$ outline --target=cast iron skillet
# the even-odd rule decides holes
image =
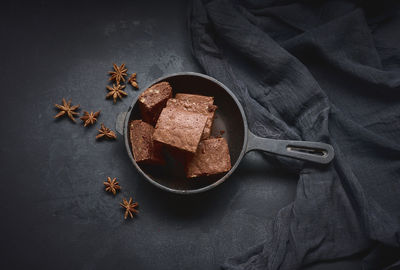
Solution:
[[[258,137],[248,130],[247,121],[242,106],[234,95],[225,85],[213,78],[202,74],[191,72],[184,72],[170,75],[160,78],[154,81],[137,94],[129,108],[128,112],[119,114],[117,119],[116,128],[119,133],[123,134],[125,142],[126,149],[133,164],[136,168],[149,182],[162,189],[171,192],[181,194],[188,194],[199,193],[214,188],[226,180],[235,170],[238,166],[244,155],[250,151],[259,150],[278,155],[316,163],[325,164],[329,163],[334,157],[334,151],[331,145],[318,142],[301,141],[279,140]],[[232,166],[231,170],[223,175],[206,177],[195,179],[187,179],[181,164],[172,159],[167,157],[167,164],[163,166],[138,165],[133,158],[129,137],[129,130],[128,125],[129,121],[141,118],[137,101],[139,94],[152,85],[162,81],[167,81],[171,84],[174,94],[179,92],[182,93],[199,94],[208,96],[212,96],[216,99],[214,103],[218,106],[212,132],[212,135],[218,135],[221,130],[225,131],[224,136],[228,142]]]

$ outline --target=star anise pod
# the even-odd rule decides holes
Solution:
[[[111,178],[109,177],[107,177],[107,182],[104,182],[105,187],[106,185],[105,191],[114,193],[112,194],[115,195],[116,195],[117,190],[120,190],[121,188],[116,180],[118,179],[114,178],[111,181]]]
[[[101,128],[97,131],[99,132],[97,136],[96,135],[96,139],[103,138],[116,139],[117,137],[115,133],[111,130],[109,128],[105,127],[103,123],[101,123]]]
[[[132,86],[133,87],[137,89],[138,89],[139,86],[138,85],[136,78],[136,73],[133,73],[128,80],[128,84],[129,82]]]
[[[78,115],[80,114],[74,111],[79,108],[80,105],[77,105],[71,106],[71,101],[70,99],[67,103],[64,97],[62,100],[63,105],[55,104],[55,108],[56,107],[61,111],[53,118],[58,118],[66,114],[72,121],[76,122],[74,118],[74,115]]]
[[[106,98],[114,97],[113,98],[115,104],[118,96],[122,101],[122,96],[127,96],[128,94],[124,91],[123,90],[125,87],[125,85],[116,84],[118,85],[113,84],[113,87],[107,86],[107,88],[110,92],[106,95]]]
[[[124,76],[127,76],[127,69],[125,68],[125,64],[123,64],[119,67],[115,64],[113,64],[114,71],[110,71],[109,74],[111,75],[109,79],[109,81],[115,81],[118,85],[122,79],[123,82],[125,82],[125,80]]]
[[[128,219],[127,218],[129,214],[132,219],[133,217],[133,213],[138,213],[140,212],[136,209],[134,208],[138,206],[138,202],[132,203],[132,198],[129,199],[129,203],[124,197],[123,199],[123,203],[120,203],[120,204],[125,210],[124,219]]]
[[[100,113],[100,111],[94,112],[96,113],[84,111],[84,116],[80,117],[81,120],[84,121],[84,126],[86,127],[88,125],[92,125],[96,122],[98,117]]]

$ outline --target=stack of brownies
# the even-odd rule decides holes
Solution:
[[[231,168],[230,156],[227,141],[223,138],[210,138],[215,112],[217,108],[214,104],[214,98],[209,96],[178,93],[172,99],[172,86],[167,82],[162,82],[152,86],[144,91],[139,97],[139,103],[142,120],[134,120],[130,122],[130,139],[134,158],[137,163],[157,164],[161,165],[165,163],[162,151],[163,147],[174,157],[180,161],[184,162],[186,175],[189,178],[219,174],[229,171]]]

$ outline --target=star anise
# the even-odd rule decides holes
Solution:
[[[111,75],[109,79],[109,81],[115,81],[118,85],[122,79],[123,82],[125,82],[125,80],[124,76],[127,76],[127,69],[125,68],[125,64],[123,64],[119,67],[115,64],[113,64],[114,71],[110,71],[109,74]]]
[[[107,86],[107,88],[110,92],[106,95],[106,98],[114,97],[113,98],[115,104],[118,96],[122,101],[122,96],[127,96],[128,94],[124,91],[123,90],[125,87],[125,85],[116,84],[118,85],[113,84],[113,87]]]
[[[133,87],[137,89],[138,89],[139,86],[138,85],[136,78],[136,73],[133,73],[128,80],[128,84],[129,82],[132,86]]]
[[[100,113],[100,111],[94,112],[96,113],[84,111],[84,116],[80,117],[81,120],[84,121],[84,126],[86,127],[88,125],[92,125],[96,122],[98,117]]]
[[[64,97],[62,100],[63,105],[55,104],[55,108],[56,107],[61,111],[53,118],[58,118],[66,114],[72,121],[76,122],[74,118],[74,115],[78,115],[80,114],[74,111],[79,108],[80,105],[77,105],[71,106],[71,101],[70,99],[67,103]]]
[[[109,128],[105,127],[103,123],[101,123],[101,128],[97,131],[99,132],[97,136],[96,135],[96,139],[102,138],[115,139],[117,138],[116,134],[111,130]]]
[[[129,199],[129,203],[124,197],[123,199],[123,203],[120,203],[120,204],[125,210],[124,219],[128,219],[127,218],[129,214],[132,219],[133,217],[133,213],[138,213],[140,212],[136,209],[134,208],[138,206],[138,202],[132,203],[132,198]]]
[[[115,195],[116,195],[117,190],[120,190],[121,188],[116,180],[118,179],[114,178],[111,181],[111,178],[109,177],[107,177],[107,182],[104,182],[105,187],[106,185],[105,191],[114,193],[112,194]]]

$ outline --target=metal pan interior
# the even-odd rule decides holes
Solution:
[[[200,94],[200,95],[213,96],[215,100],[214,104],[218,106],[216,113],[212,131],[212,136],[219,136],[221,130],[226,131],[222,136],[227,140],[231,157],[232,169],[227,174],[189,179],[185,177],[183,165],[179,162],[167,155],[167,164],[163,166],[135,164],[149,181],[159,187],[172,192],[179,193],[198,193],[209,189],[223,182],[234,170],[237,166],[244,153],[244,148],[247,137],[247,125],[243,111],[240,105],[229,89],[211,77],[196,73],[180,73],[161,78],[154,83],[165,81],[169,82],[173,89],[173,94],[179,93]],[[129,121],[141,118],[138,103],[135,102],[129,116]],[[127,129],[128,121],[125,121],[125,136],[129,136]],[[129,142],[129,151],[131,151],[131,146]],[[133,164],[135,162],[130,154]]]

